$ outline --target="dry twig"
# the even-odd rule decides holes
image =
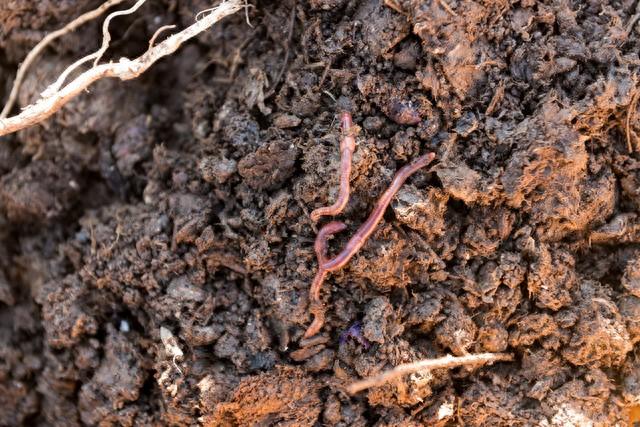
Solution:
[[[46,47],[55,40],[73,31],[83,24],[92,20],[103,14],[106,10],[126,0],[108,0],[99,7],[80,16],[62,28],[51,33],[44,37],[29,53],[18,69],[9,97],[0,115],[0,119],[7,117],[14,104],[27,71],[32,64]]]
[[[305,333],[303,338],[310,338],[319,332],[324,323],[324,308],[320,299],[320,290],[323,282],[329,272],[337,271],[345,266],[351,259],[364,245],[375,229],[382,218],[386,209],[394,196],[407,179],[420,169],[431,163],[435,157],[435,153],[429,153],[420,157],[410,164],[404,166],[396,173],[389,187],[380,197],[376,205],[367,219],[350,239],[342,251],[331,259],[327,259],[327,241],[330,236],[346,229],[345,223],[334,221],[329,223],[320,229],[315,242],[315,250],[319,265],[317,273],[310,288],[310,310],[314,316],[314,320]]]
[[[98,65],[84,72],[65,86],[52,93],[48,93],[34,104],[27,107],[18,115],[5,119],[0,119],[0,136],[8,134],[41,122],[59,110],[68,102],[96,81],[103,78],[112,77],[127,80],[135,78],[139,76],[160,59],[173,53],[184,43],[204,31],[223,18],[236,12],[244,7],[242,0],[228,0],[223,2],[209,14],[185,29],[171,36],[147,51],[139,57],[134,59],[122,58],[119,62]]]
[[[372,387],[380,386],[394,379],[405,375],[422,371],[447,368],[447,369],[462,366],[489,364],[499,361],[513,361],[513,355],[505,353],[481,353],[479,354],[467,355],[459,357],[449,355],[436,359],[430,359],[409,363],[399,365],[390,370],[369,378],[350,384],[347,389],[348,393],[353,394]]]

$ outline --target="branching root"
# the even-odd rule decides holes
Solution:
[[[9,97],[0,115],[0,119],[7,117],[14,105],[24,78],[29,68],[34,62],[45,48],[55,40],[67,34],[72,32],[85,23],[95,19],[112,7],[126,0],[108,0],[97,8],[83,14],[66,25],[62,28],[51,33],[44,37],[28,54],[18,69]]]
[[[122,58],[119,62],[96,65],[81,74],[64,86],[60,83],[60,87],[54,86],[48,88],[37,102],[27,107],[18,115],[0,120],[0,136],[15,132],[43,121],[59,110],[72,99],[98,80],[108,77],[118,78],[122,80],[127,80],[137,78],[161,58],[173,54],[182,44],[206,30],[221,19],[238,11],[244,7],[242,0],[226,0],[203,16],[192,25],[160,42],[135,59]],[[103,41],[102,47],[95,53],[83,58],[70,67],[77,68],[77,64],[99,59],[105,46]],[[139,0],[130,10],[138,7],[146,0]],[[65,80],[69,73],[65,70]],[[57,82],[64,82],[59,78]]]

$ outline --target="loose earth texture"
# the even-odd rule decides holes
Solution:
[[[133,81],[102,80],[44,123],[0,139],[0,426],[146,426],[169,425],[254,426],[629,426],[640,411],[640,29],[637,0],[256,0],[248,10],[249,26],[243,12],[230,16]],[[350,200],[339,218],[348,228],[329,241],[329,255],[337,254],[366,217],[399,168],[427,152],[437,153],[433,168],[417,171],[398,192],[379,227],[346,267],[327,277],[320,295],[327,309],[322,334],[306,347],[299,342],[312,320],[307,292],[318,267],[313,246],[318,227],[308,216],[316,208],[333,204],[339,192],[340,113],[349,110],[359,131],[352,164]],[[19,63],[42,37],[102,2],[98,0],[2,0],[0,6],[0,100],[6,100]],[[140,56],[157,29],[165,25],[189,26],[198,12],[213,6],[207,0],[157,0],[111,22],[112,45],[103,60]],[[18,97],[19,108],[30,104],[69,64],[100,47],[101,19],[55,41],[32,66]],[[489,352],[513,354],[515,360],[480,366],[417,372],[350,396],[348,385],[410,361]]]

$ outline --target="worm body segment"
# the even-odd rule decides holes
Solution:
[[[339,194],[337,200],[330,206],[318,208],[311,212],[310,216],[312,221],[316,222],[323,216],[335,216],[342,212],[348,203],[350,190],[350,178],[352,166],[352,156],[356,146],[354,134],[354,128],[351,115],[348,111],[341,114],[341,123],[343,135],[340,144],[341,161],[340,168],[340,185]]]

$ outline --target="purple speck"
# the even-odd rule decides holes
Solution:
[[[345,344],[349,338],[353,339],[357,342],[366,350],[370,347],[370,344],[366,338],[362,334],[362,326],[361,322],[355,322],[345,331],[340,335],[339,342],[341,346]]]

